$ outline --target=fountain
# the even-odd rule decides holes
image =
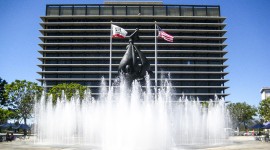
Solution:
[[[104,78],[101,83],[101,96],[97,99],[93,98],[89,89],[85,91],[84,98],[80,98],[78,92],[68,101],[63,93],[61,98],[58,99],[55,106],[52,101],[52,96],[46,97],[44,92],[39,102],[37,101],[35,107],[36,136],[35,143],[52,145],[88,147],[86,149],[119,150],[153,150],[176,149],[187,146],[198,146],[207,145],[224,144],[228,135],[225,129],[228,128],[229,120],[224,100],[210,100],[208,105],[204,105],[198,100],[190,100],[184,96],[179,99],[175,99],[171,94],[173,89],[168,79],[164,79],[161,87],[155,93],[151,86],[149,76],[146,74],[144,90],[137,79],[141,79],[142,72],[131,72],[137,69],[133,66],[138,64],[130,64],[130,59],[124,59],[121,63],[119,67],[121,71],[119,79],[108,91]],[[133,41],[129,47],[133,51],[140,52],[133,47]],[[150,68],[146,66],[145,68],[136,70],[143,70],[147,71]],[[139,57],[145,59],[143,60],[147,65],[147,59],[144,57]],[[125,67],[125,63],[132,66]],[[126,58],[133,58],[127,56]]]
[[[132,89],[129,91],[125,82],[121,82],[119,88],[111,88],[111,90],[103,93],[102,98],[95,100],[91,95],[90,90],[85,91],[85,95],[83,99],[79,98],[78,94],[75,94],[69,102],[64,95],[58,100],[56,105],[52,105],[52,96],[45,100],[45,93],[39,102],[36,103],[36,120],[37,126],[36,130],[37,136],[36,142],[51,145],[79,145],[97,147],[105,150],[136,149],[140,150],[147,149],[168,149],[185,145],[205,145],[222,144],[226,141],[227,133],[225,129],[228,127],[229,120],[225,105],[224,100],[210,100],[207,107],[203,106],[198,100],[189,100],[184,97],[178,100],[173,100],[170,92],[171,88],[170,84],[166,81],[158,93],[157,99],[155,99],[151,91],[149,83],[149,79],[146,80],[148,84],[145,92],[143,92],[138,81],[133,82]],[[104,79],[102,84],[105,85]]]

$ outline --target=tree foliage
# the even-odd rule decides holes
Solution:
[[[1,106],[5,105],[6,101],[6,97],[5,99],[4,94],[5,89],[4,86],[8,83],[0,77],[0,104]]]
[[[3,124],[7,122],[7,120],[12,119],[14,116],[14,112],[12,111],[0,108],[0,124]]]
[[[76,91],[80,91],[79,92],[80,97],[82,97],[84,96],[84,92],[87,88],[87,87],[76,83],[72,83],[66,84],[68,83],[62,83],[64,84],[59,84],[54,86],[49,90],[48,94],[52,94],[53,98],[53,101],[56,102],[57,98],[62,96],[62,91],[64,91],[66,96],[69,101],[70,99],[76,92]]]
[[[39,96],[41,93],[43,89],[35,83],[24,80],[15,80],[15,81],[5,86],[5,91],[4,95],[7,99],[7,107],[11,110],[15,112],[18,116],[18,118],[22,118],[23,119],[25,124],[27,119],[32,117],[32,114],[34,106],[34,100],[35,96]]]
[[[270,121],[270,96],[269,98],[262,100],[259,105],[258,110],[259,115],[265,120],[263,121]]]
[[[230,103],[227,107],[230,112],[232,120],[236,123],[239,128],[241,123],[242,124],[243,124],[246,130],[247,128],[247,123],[253,119],[253,116],[255,116],[257,111],[257,109],[253,106],[251,106],[244,102],[245,103]]]

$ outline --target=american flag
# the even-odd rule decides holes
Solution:
[[[175,38],[171,35],[162,30],[159,26],[157,26],[158,30],[158,37],[160,37],[169,42],[173,42],[173,38]]]

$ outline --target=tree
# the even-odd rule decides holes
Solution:
[[[13,119],[13,112],[12,111],[0,108],[0,124],[3,124],[7,122],[7,120],[11,119],[12,117]]]
[[[6,98],[4,96],[4,92],[5,88],[3,87],[8,83],[0,77],[0,107],[4,105],[5,105],[6,101]]]
[[[245,103],[230,103],[227,107],[230,112],[232,120],[235,122],[238,128],[240,127],[241,123],[243,123],[246,131],[247,127],[247,123],[251,121],[256,114],[257,110],[254,106],[251,106],[244,102]]]
[[[62,96],[62,91],[64,91],[66,96],[69,101],[70,99],[76,92],[78,89],[80,97],[83,97],[84,96],[84,92],[87,88],[87,87],[76,83],[72,83],[66,84],[68,83],[62,83],[64,84],[59,84],[54,86],[49,90],[48,94],[52,94],[53,98],[53,101],[56,102],[57,98]]]
[[[18,117],[23,119],[25,124],[27,123],[27,119],[31,118],[34,106],[34,102],[35,96],[40,96],[43,89],[35,83],[29,81],[23,80],[15,80],[15,81],[5,86],[5,91],[4,96],[6,97],[7,101],[6,101],[8,109],[12,110],[12,111],[18,115]]]
[[[270,121],[270,97],[268,98],[263,100],[259,103],[258,112],[260,116],[265,120],[263,121]]]

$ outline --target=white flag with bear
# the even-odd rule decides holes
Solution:
[[[125,38],[127,34],[127,31],[124,29],[118,26],[112,24],[112,37],[115,38],[113,37]]]

